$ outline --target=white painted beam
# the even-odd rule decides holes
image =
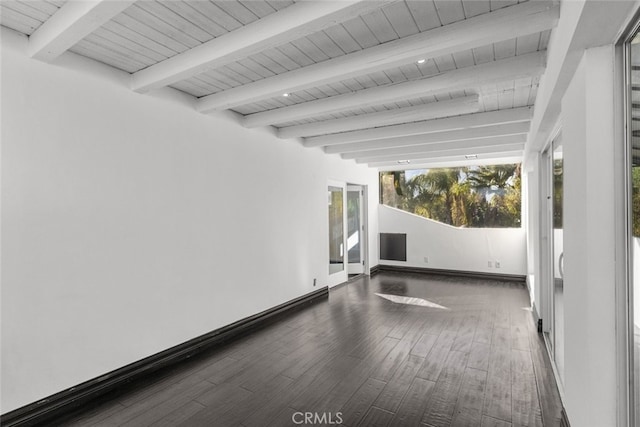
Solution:
[[[344,159],[359,159],[359,162],[367,162],[382,158],[406,158],[411,155],[419,153],[430,153],[434,154],[455,150],[463,150],[467,154],[475,154],[480,150],[498,151],[506,149],[502,148],[514,145],[519,145],[522,149],[527,138],[523,135],[510,135],[493,138],[482,138],[436,144],[392,148],[357,152],[347,153],[340,155]]]
[[[385,149],[391,147],[398,147],[418,145],[435,144],[451,141],[482,138],[490,138],[499,136],[525,134],[529,131],[529,122],[520,122],[475,128],[441,132],[429,134],[413,135],[403,137],[389,138],[336,145],[325,147],[325,152],[329,154],[342,153],[348,153],[369,150]]]
[[[531,1],[509,7],[400,39],[315,64],[201,98],[198,107],[201,112],[208,112],[219,109],[227,109],[278,96],[286,92],[293,92],[346,79],[365,73],[371,73],[404,65],[422,59],[434,58],[518,37],[540,32],[555,27],[559,14],[559,6],[554,6],[552,2],[542,1]]]
[[[429,133],[478,127],[501,124],[530,121],[533,110],[529,107],[518,108],[457,116],[389,126],[379,127],[363,130],[359,130],[305,138],[302,144],[307,147],[326,146],[362,141]]]
[[[569,1],[563,2],[557,29],[553,32],[549,47],[549,65],[541,81],[536,98],[534,115],[532,119],[532,129],[526,151],[535,159],[535,152],[542,150],[548,142],[560,114],[562,98],[572,78],[585,50],[591,47],[613,44],[619,40],[621,29],[626,28],[638,9],[638,1],[592,1],[578,2]]]
[[[513,164],[522,162],[523,157],[522,152],[511,152],[509,153],[497,153],[485,156],[479,156],[475,159],[466,159],[460,156],[450,157],[452,158],[435,159],[431,160],[427,159],[413,161],[407,164],[402,164],[395,162],[384,162],[368,164],[367,166],[375,169],[380,172],[385,171],[396,171],[405,170],[428,169],[447,168],[458,167],[467,167],[487,165]]]
[[[523,153],[522,149],[517,151],[492,153],[481,155],[474,159],[467,159],[462,155],[439,158],[431,158],[410,160],[408,164],[398,162],[397,160],[393,161],[373,162],[368,164],[369,167],[376,168],[381,171],[390,171],[414,169],[424,169],[471,166],[487,165],[508,164],[518,163],[522,161]]]
[[[443,101],[366,114],[356,116],[310,123],[306,124],[278,128],[278,137],[283,138],[291,138],[304,136],[319,135],[358,129],[362,129],[432,119],[477,112],[479,108],[478,94],[464,97]]]
[[[29,38],[29,55],[40,60],[50,62],[69,49],[81,40],[130,6],[136,0],[69,0],[53,15],[36,30]]]
[[[453,149],[436,152],[412,153],[404,155],[393,155],[370,158],[355,159],[356,163],[361,164],[370,164],[386,162],[395,162],[405,160],[437,160],[445,158],[456,157],[463,158],[466,156],[484,156],[496,153],[511,152],[518,152],[523,153],[525,143],[505,145],[500,147],[488,147],[476,148],[471,150],[467,149]]]
[[[275,124],[317,116],[345,110],[393,102],[446,92],[472,89],[484,85],[522,78],[538,76],[544,72],[545,58],[545,52],[533,53],[455,70],[435,76],[402,83],[366,89],[355,92],[312,101],[252,114],[245,116],[244,125],[249,128]]]
[[[233,31],[225,34],[133,74],[132,87],[135,91],[144,92],[180,81],[212,69],[218,68],[269,48],[297,39],[358,15],[370,9],[380,7],[385,1],[342,0],[344,1],[301,1]]]

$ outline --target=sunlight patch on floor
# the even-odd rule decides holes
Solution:
[[[394,295],[378,293],[375,293],[375,295],[393,302],[401,304],[414,305],[427,307],[443,309],[448,310],[448,308],[440,305],[421,298],[410,297]]]

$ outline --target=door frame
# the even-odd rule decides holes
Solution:
[[[343,245],[344,249],[343,254],[344,270],[331,274],[328,272],[328,258],[329,254],[328,241],[326,242],[327,246],[326,254],[327,284],[330,288],[348,281],[348,262],[347,239],[348,229],[347,196],[348,186],[359,186],[362,192],[361,216],[362,226],[364,231],[362,231],[362,240],[361,255],[364,262],[363,269],[363,274],[370,275],[369,246],[369,224],[368,217],[369,213],[368,204],[368,185],[354,183],[338,180],[328,179],[325,188],[332,187],[338,187],[343,189],[343,224]]]
[[[553,159],[554,143],[561,138],[562,128],[562,122],[559,118],[549,139],[541,151],[539,185],[540,183],[540,212],[541,216],[540,231],[540,255],[541,263],[540,267],[541,277],[541,304],[540,311],[543,318],[543,337],[545,342],[561,400],[564,402],[564,385],[556,365],[555,348],[555,309],[554,294],[555,290],[554,269],[553,202]]]
[[[327,268],[327,284],[330,288],[346,281],[348,277],[347,272],[347,260],[348,262],[346,247],[347,224],[346,219],[347,184],[343,181],[327,180],[326,187],[329,199],[330,200],[329,186],[330,187],[342,188],[343,214],[343,219],[342,223],[343,233],[343,240],[342,245],[343,249],[342,253],[343,265],[343,269],[332,274],[329,269],[329,252],[330,242],[326,240],[327,244],[325,253],[326,257],[325,268]],[[329,216],[328,203],[326,212],[327,216],[327,227],[326,239],[328,239],[330,230],[328,214]]]
[[[367,263],[368,259],[367,253],[368,245],[368,235],[367,222],[365,217],[367,200],[366,197],[367,193],[366,188],[368,186],[363,185],[347,183],[347,192],[352,191],[359,191],[360,195],[359,197],[360,205],[359,213],[360,219],[360,262],[358,267],[348,262],[348,245],[347,248],[347,275],[356,274],[364,274],[368,272],[368,267]],[[346,212],[347,222],[348,220],[348,208]]]
[[[552,352],[553,341],[553,327],[554,321],[552,308],[553,304],[552,280],[553,276],[553,248],[552,225],[551,199],[552,181],[551,177],[552,149],[551,140],[541,152],[540,172],[541,190],[541,222],[540,226],[541,250],[541,307],[540,307],[543,320],[543,331],[546,341],[548,336],[552,338],[546,344]]]

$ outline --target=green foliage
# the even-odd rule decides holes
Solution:
[[[553,225],[554,229],[563,229],[563,159],[554,159],[553,166]]]
[[[474,188],[479,188],[495,186],[499,188],[506,188],[510,179],[514,176],[514,174],[520,165],[513,164],[510,165],[481,166],[469,176],[468,180]]]
[[[482,166],[474,168],[454,168],[432,169],[414,176],[407,180],[404,172],[381,172],[380,179],[382,203],[454,226],[473,227],[520,227],[521,197],[521,176],[520,165],[508,165]]]

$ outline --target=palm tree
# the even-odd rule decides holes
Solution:
[[[520,184],[520,165],[499,165],[495,166],[483,166],[475,169],[463,168],[431,169],[424,173],[416,175],[407,181],[404,171],[396,172],[380,172],[382,203],[438,221],[457,226],[496,227],[516,227],[520,225],[520,205],[521,201]],[[489,191],[493,197],[486,197]]]
[[[485,226],[500,227],[511,227],[520,225],[520,217],[519,219],[521,191],[520,193],[521,181],[521,172],[519,164],[510,164],[508,165],[502,165],[482,166],[470,172],[468,180],[473,188],[480,193],[485,194],[492,194],[492,198],[487,198],[488,202],[484,216],[484,222]]]
[[[514,178],[520,174],[520,165],[512,164],[503,165],[481,166],[478,169],[470,171],[468,179],[473,188],[487,188],[496,187],[502,189],[506,188],[509,184],[509,180],[513,177]]]
[[[454,217],[453,212],[455,198],[461,196],[460,177],[460,169],[433,169],[424,174],[417,175],[410,180],[407,184],[410,196],[412,195],[410,208],[415,213],[423,214],[433,219],[452,225],[454,225]]]

